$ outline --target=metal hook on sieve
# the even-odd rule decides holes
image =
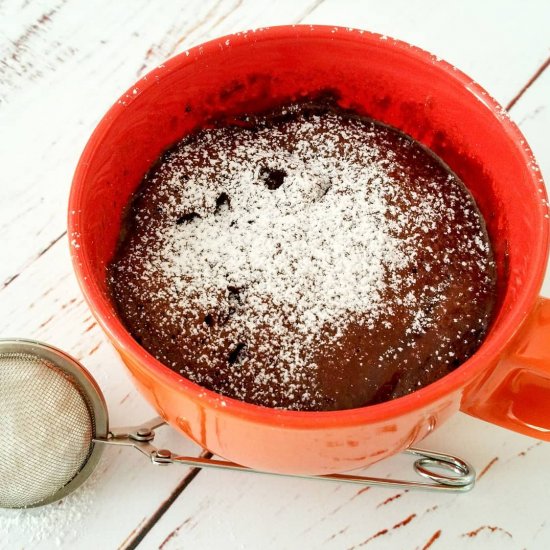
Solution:
[[[199,468],[205,467],[306,479],[335,481],[365,485],[449,492],[465,492],[471,490],[475,483],[475,470],[469,463],[455,456],[438,452],[415,448],[406,449],[404,453],[417,457],[412,467],[416,473],[431,481],[400,480],[347,474],[313,475],[291,474],[282,474],[252,469],[230,461],[209,458],[177,455],[166,449],[160,449],[152,444],[155,436],[155,429],[167,423],[160,417],[156,417],[143,424],[133,427],[111,430],[107,439],[94,439],[94,442],[103,444],[129,446],[136,448],[150,459],[153,464],[163,465],[176,463]]]
[[[17,339],[12,340],[0,340],[0,507],[9,508],[31,507],[46,504],[64,497],[83,483],[95,468],[105,445],[120,445],[134,447],[147,456],[153,464],[162,465],[177,463],[200,468],[205,467],[366,485],[448,492],[464,492],[473,488],[475,481],[475,470],[469,463],[452,455],[410,447],[404,451],[415,458],[412,469],[426,481],[379,478],[352,474],[308,475],[264,472],[221,459],[177,455],[166,449],[159,449],[153,445],[156,429],[167,423],[160,416],[137,426],[109,430],[107,407],[99,386],[83,366],[61,350],[36,341]]]

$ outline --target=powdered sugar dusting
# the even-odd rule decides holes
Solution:
[[[181,193],[182,202],[200,216],[191,222],[161,228],[156,232],[162,249],[148,260],[147,271],[178,282],[176,292],[185,291],[198,296],[196,305],[203,309],[217,307],[217,298],[204,289],[224,290],[230,286],[247,289],[241,296],[252,297],[245,316],[234,316],[235,322],[248,324],[253,331],[262,320],[283,333],[288,321],[305,337],[311,337],[327,323],[333,323],[345,314],[359,310],[368,323],[377,319],[388,270],[406,267],[411,259],[406,253],[404,243],[394,236],[390,223],[385,223],[390,190],[381,185],[373,187],[368,194],[354,183],[378,178],[383,171],[373,151],[365,151],[371,156],[368,166],[333,162],[305,151],[293,163],[285,154],[273,155],[267,164],[287,166],[285,180],[277,192],[268,191],[261,183],[260,165],[268,160],[261,154],[266,145],[259,144],[258,152],[248,149],[249,162],[245,165],[231,161],[226,164],[228,182],[223,188],[213,189],[208,185],[208,175],[200,174],[187,182]],[[287,321],[275,309],[268,310],[264,299],[255,302],[254,297],[269,297],[269,301],[278,306],[293,305]],[[221,189],[231,198],[231,205],[214,215],[215,203]],[[326,289],[325,300],[319,301],[315,289]],[[176,174],[170,185],[176,187],[181,183]],[[246,144],[236,150],[245,157]]]
[[[42,507],[26,509],[6,509],[0,510],[0,548],[19,548],[23,537],[25,542],[25,548],[62,548],[75,547],[81,535],[79,524],[86,516],[93,513],[95,501],[94,494],[97,477],[94,473],[84,487],[66,497],[61,501]]]
[[[235,397],[290,408],[314,407],[324,400],[315,383],[320,348],[343,346],[342,337],[350,323],[371,331],[387,320],[393,304],[413,312],[408,332],[422,331],[434,320],[424,313],[425,298],[444,291],[450,282],[442,280],[430,288],[420,288],[411,268],[419,263],[419,242],[455,221],[455,204],[463,204],[464,198],[449,178],[446,198],[441,195],[441,182],[421,181],[407,188],[412,176],[385,141],[389,139],[377,125],[327,112],[260,126],[251,131],[219,128],[205,130],[170,153],[149,179],[135,223],[141,234],[131,241],[126,258],[114,268],[127,276],[123,282],[148,291],[147,301],[163,309],[156,330],[177,340],[177,345],[186,348],[194,366],[180,371],[193,380]],[[478,226],[471,248],[476,261],[487,263],[488,246],[482,228]],[[219,361],[220,349],[225,355],[223,373],[213,377],[210,366]],[[441,262],[451,263],[452,249],[442,252]],[[407,150],[411,142],[403,138],[399,146]]]

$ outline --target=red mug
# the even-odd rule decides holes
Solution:
[[[363,31],[321,26],[283,26],[240,33],[211,41],[174,57],[139,80],[104,116],[89,140],[76,169],[69,202],[69,231],[74,269],[90,309],[122,357],[140,391],[166,421],[205,448],[225,458],[253,468],[286,473],[325,474],[366,466],[418,442],[458,410],[527,435],[550,441],[550,300],[538,297],[548,257],[549,222],[548,205],[542,176],[521,132],[502,109],[481,87],[448,63],[403,42]],[[343,105],[402,130],[437,153],[468,186],[484,216],[498,265],[498,304],[495,319],[481,348],[459,368],[432,384],[409,395],[387,402],[362,408],[330,412],[299,412],[271,409],[234,400],[202,388],[161,364],[134,340],[120,320],[111,302],[106,281],[106,267],[115,252],[124,208],[150,166],[166,148],[214,116],[257,111],[323,90],[337,91]]]

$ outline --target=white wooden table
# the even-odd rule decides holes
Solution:
[[[83,300],[72,272],[65,229],[66,207],[72,173],[86,140],[104,112],[136,79],[168,57],[209,38],[253,27],[304,22],[358,27],[401,38],[443,57],[476,79],[506,107],[525,134],[539,160],[546,180],[550,182],[550,67],[550,4],[547,0],[466,2],[387,0],[284,0],[280,1],[232,0],[152,1],[0,0],[0,337],[21,336],[39,339],[60,347],[81,360],[97,379],[108,400],[112,425],[140,422],[153,413],[132,385],[120,361],[94,321]],[[550,445],[459,415],[424,441],[424,446],[461,455],[473,462],[481,477],[473,492],[461,495],[444,495],[357,487],[301,480],[177,467],[153,467],[139,452],[108,448],[98,469],[83,489],[52,506],[24,511],[0,511],[0,548],[159,548],[328,549],[432,548],[550,549]],[[408,475],[409,461],[396,457],[370,468],[369,475]],[[159,438],[166,447],[198,455],[202,450],[166,427]],[[543,294],[550,295],[550,280],[547,276]]]

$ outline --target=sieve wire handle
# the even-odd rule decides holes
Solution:
[[[309,475],[267,472],[246,467],[229,461],[200,456],[179,456],[166,449],[159,449],[152,444],[155,434],[154,430],[166,423],[162,418],[158,417],[138,426],[115,429],[111,430],[107,439],[94,439],[95,443],[114,445],[132,446],[150,458],[154,465],[163,465],[176,463],[199,468],[212,468],[315,480],[351,483],[362,485],[425,490],[443,492],[466,492],[474,487],[476,474],[474,468],[467,462],[453,455],[415,448],[408,448],[404,452],[415,457],[413,468],[416,473],[429,481],[421,481],[381,478],[349,474]]]
[[[416,473],[431,481],[418,481],[394,479],[345,474],[313,475],[292,474],[269,472],[253,469],[228,461],[202,457],[174,456],[165,456],[164,450],[157,451],[157,455],[150,458],[155,464],[177,463],[200,468],[204,467],[247,472],[305,479],[352,483],[361,485],[411,489],[418,489],[445,492],[465,492],[471,490],[475,483],[475,474],[472,466],[456,457],[414,448],[410,448],[404,452],[419,457],[414,463],[413,467]],[[438,472],[434,468],[450,471],[455,475],[448,475]]]

